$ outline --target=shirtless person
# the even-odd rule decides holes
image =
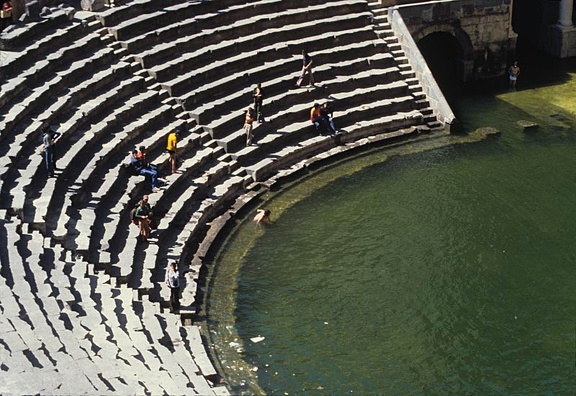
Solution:
[[[257,213],[253,220],[256,224],[266,223],[269,222],[270,218],[271,211],[267,209],[266,210],[262,209],[257,209]]]
[[[510,88],[515,89],[516,87],[516,82],[518,77],[520,73],[520,69],[516,60],[513,65],[509,68],[508,72],[509,74]]]

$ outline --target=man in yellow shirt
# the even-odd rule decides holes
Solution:
[[[176,152],[177,148],[178,137],[180,134],[180,130],[174,130],[168,134],[167,143],[166,149],[170,155],[169,161],[171,168],[171,172],[174,173],[176,172],[177,156]]]

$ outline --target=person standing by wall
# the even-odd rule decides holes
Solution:
[[[173,262],[167,267],[165,277],[165,282],[169,287],[171,292],[170,299],[170,308],[171,312],[174,312],[180,308],[180,285],[179,272],[177,266],[178,262]]]
[[[514,90],[516,89],[516,85],[517,79],[520,73],[520,69],[517,61],[515,61],[508,71],[509,75],[509,79],[510,87],[513,91]]]

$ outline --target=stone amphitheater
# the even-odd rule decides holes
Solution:
[[[312,163],[318,166],[369,147],[446,133],[433,111],[387,20],[387,9],[368,0],[220,0],[216,1],[134,0],[95,13],[62,7],[9,29],[0,38],[2,61],[0,160],[0,394],[231,394],[206,350],[206,336],[201,332],[199,304],[203,294],[202,277],[213,245],[234,221],[253,212],[256,200],[266,192],[300,176]],[[157,230],[146,244],[137,242],[138,228],[130,224],[130,211],[151,185],[141,176],[131,176],[126,167],[131,149],[143,145],[163,173],[164,186],[149,199],[160,219]],[[255,126],[255,144],[246,148],[242,126],[245,108],[252,103],[252,88],[260,82],[265,90],[264,111],[267,121]],[[60,132],[58,169],[54,178],[48,178],[39,150],[41,126],[47,123]],[[307,118],[313,102],[333,101],[338,134],[318,137]],[[168,261],[179,260],[183,283],[181,312],[169,313],[169,292],[162,281]],[[165,150],[166,134],[176,128],[183,130],[178,173],[170,175]],[[300,71],[302,47],[314,56],[317,87],[295,89],[294,85]]]

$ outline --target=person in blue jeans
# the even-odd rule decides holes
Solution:
[[[138,156],[138,150],[133,150],[132,155],[130,161],[130,165],[135,174],[146,176],[150,176],[151,182],[152,191],[155,192],[158,190],[158,174],[157,169],[147,166],[143,162]]]
[[[42,128],[42,139],[44,159],[48,177],[54,177],[54,171],[56,168],[56,141],[61,135],[61,133],[52,130],[48,124]]]

